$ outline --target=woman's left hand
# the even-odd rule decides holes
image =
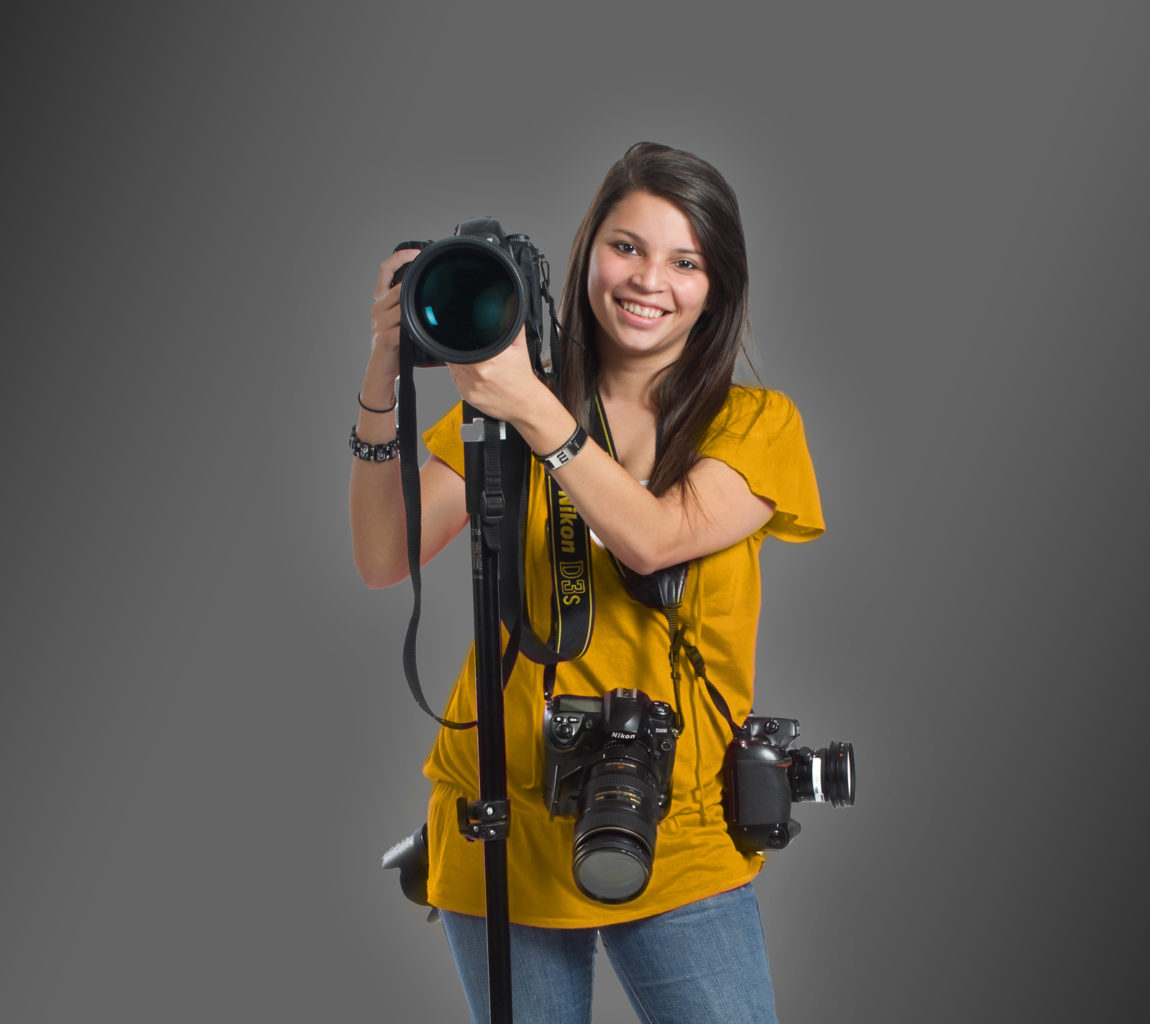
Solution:
[[[525,329],[521,329],[511,345],[489,359],[479,363],[463,364],[447,364],[453,380],[462,398],[477,409],[494,419],[504,420],[515,425],[534,399],[539,397],[540,390],[550,394],[546,386],[535,374],[526,342]]]

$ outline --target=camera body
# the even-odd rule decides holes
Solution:
[[[542,300],[549,287],[548,262],[525,234],[505,235],[498,221],[490,218],[471,218],[458,223],[451,237],[435,241],[405,241],[395,249],[419,248],[421,254],[395,272],[392,283],[404,282],[401,294],[401,345],[408,345],[414,367],[442,366],[446,363],[476,363],[490,358],[510,345],[524,324],[535,369],[542,370]]]
[[[828,802],[837,807],[854,804],[855,781],[853,744],[833,740],[827,747],[814,751],[807,747],[790,749],[799,734],[799,722],[794,719],[752,716],[747,717],[738,737],[729,745],[724,766],[724,803],[728,828],[737,848],[744,852],[783,849],[800,832],[800,824],[790,817],[792,802]]]
[[[573,871],[576,884],[584,894],[605,903],[623,903],[641,894],[650,878],[657,825],[670,808],[672,771],[678,733],[674,709],[665,702],[652,700],[639,689],[616,688],[601,698],[557,694],[547,702],[543,719],[544,773],[544,802],[553,815],[574,816]]]

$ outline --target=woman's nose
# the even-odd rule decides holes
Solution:
[[[664,281],[661,264],[657,261],[649,260],[644,260],[636,269],[632,279],[635,286],[649,293],[661,291],[664,286]]]

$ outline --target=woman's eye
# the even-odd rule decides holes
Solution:
[[[683,259],[676,262],[676,266],[685,270],[694,270],[698,269],[698,265],[692,261],[687,259]]]
[[[615,242],[615,248],[619,251],[626,254],[632,254],[636,252],[635,246],[631,243],[627,242]]]

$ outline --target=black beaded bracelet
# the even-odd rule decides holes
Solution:
[[[380,463],[399,458],[399,443],[397,439],[373,445],[359,439],[354,424],[351,429],[349,440],[349,446],[356,457],[365,461]]]

